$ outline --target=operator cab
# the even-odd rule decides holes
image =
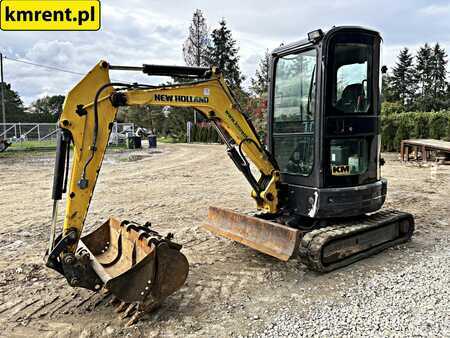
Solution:
[[[380,148],[379,123],[380,116],[379,87],[380,52],[381,38],[378,32],[358,27],[336,27],[325,33],[319,30],[308,33],[308,39],[278,48],[272,52],[269,109],[269,147],[280,168],[285,204],[298,215],[314,218],[348,217],[375,211],[381,208],[386,196],[386,181],[380,178],[379,152]]]

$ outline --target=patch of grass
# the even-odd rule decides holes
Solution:
[[[50,141],[30,141],[16,142],[9,146],[7,150],[1,153],[0,154],[0,158],[5,158],[16,157],[21,154],[29,154],[26,156],[39,154],[43,155],[45,153],[52,152],[56,152],[56,141],[48,140]],[[120,145],[112,145],[108,146],[107,151],[113,153],[127,151],[125,143]],[[71,147],[73,152],[73,144]]]
[[[56,151],[56,141],[25,141],[21,142],[16,142],[11,145],[5,151],[0,153],[0,158],[20,158],[24,156],[41,156],[47,153]]]
[[[56,148],[56,141],[50,140],[46,141],[30,141],[16,142],[11,145],[6,151],[36,151],[55,150]]]

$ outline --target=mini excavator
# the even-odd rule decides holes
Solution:
[[[312,270],[326,272],[342,267],[410,239],[414,230],[414,220],[411,214],[394,210],[381,210],[387,191],[387,181],[380,176],[380,49],[382,40],[378,32],[360,27],[334,27],[324,34],[321,29],[310,32],[307,39],[280,47],[272,51],[268,107],[268,145],[263,146],[252,123],[242,110],[219,69],[215,68],[166,66],[145,64],[141,67],[115,66],[101,60],[68,94],[60,117],[53,187],[54,204],[46,265],[64,276],[70,285],[97,291],[105,289],[122,302],[121,307],[134,323],[144,313],[154,308],[184,284],[188,274],[188,262],[172,234],[161,235],[149,223],[141,224],[111,218],[91,233],[81,236],[84,224],[118,108],[131,105],[152,105],[194,108],[214,126],[224,143],[228,155],[248,181],[259,213],[247,216],[224,208],[210,207],[203,227],[215,234],[238,242],[284,261],[296,256]],[[150,76],[181,77],[191,79],[188,83],[158,86],[110,82],[110,70],[140,71]],[[57,235],[57,207],[63,193],[67,194],[63,230]],[[259,177],[254,176],[250,162],[259,170]],[[71,143],[73,147],[72,167],[69,171]]]

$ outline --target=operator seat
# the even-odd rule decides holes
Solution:
[[[341,98],[337,101],[336,108],[344,112],[355,112],[360,110],[365,107],[365,94],[363,85],[360,83],[356,83],[346,86],[343,91]]]

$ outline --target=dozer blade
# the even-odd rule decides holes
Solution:
[[[86,251],[91,258],[90,263],[94,271],[103,282],[106,289],[124,303],[135,303],[140,304],[159,303],[182,286],[187,278],[189,266],[186,257],[180,252],[181,246],[171,241],[171,235],[164,237],[147,227],[125,221],[121,222],[115,219],[111,218],[96,230],[81,238],[79,252]]]
[[[299,241],[299,230],[295,229],[273,222],[235,212],[231,210],[214,207],[209,207],[208,212],[208,221],[202,227],[215,234],[241,243],[254,249],[272,256],[284,261],[286,261],[296,253],[297,248]]]

